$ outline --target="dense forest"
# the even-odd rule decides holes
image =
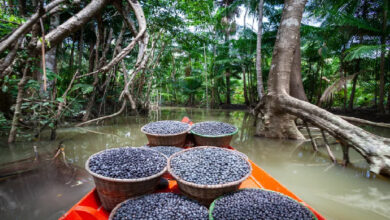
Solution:
[[[8,142],[13,143],[19,138],[39,138],[42,130],[51,129],[51,139],[56,140],[56,128],[72,123],[78,126],[93,123],[102,123],[105,119],[124,114],[144,114],[158,105],[215,108],[233,108],[245,106],[260,119],[256,122],[259,136],[298,139],[304,138],[296,126],[296,118],[320,128],[336,138],[347,151],[351,146],[364,156],[374,172],[390,173],[390,148],[388,139],[373,135],[347,122],[361,122],[360,119],[344,117],[345,120],[323,109],[339,114],[365,114],[377,120],[388,118],[390,103],[389,2],[385,0],[311,0],[307,1],[255,0],[212,0],[196,1],[180,0],[176,1],[162,0],[93,0],[89,1],[43,0],[31,0],[26,1],[6,0],[0,2],[0,132],[8,137]]]

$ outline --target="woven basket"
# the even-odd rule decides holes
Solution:
[[[196,147],[197,146],[210,146],[225,147],[229,147],[233,136],[235,134],[239,131],[238,130],[237,128],[236,131],[232,133],[224,135],[215,136],[209,135],[205,135],[199,134],[191,130],[190,132],[193,134]]]
[[[172,155],[168,160],[168,171],[177,182],[179,188],[182,193],[187,196],[198,201],[200,203],[207,206],[218,197],[222,195],[230,192],[235,191],[239,188],[240,184],[250,176],[252,172],[252,168],[249,162],[245,157],[240,154],[237,154],[240,156],[249,164],[250,170],[247,175],[236,181],[223,184],[213,185],[206,185],[198,184],[186,181],[181,178],[174,173],[171,167],[170,163],[173,158],[178,155],[186,152],[195,148],[191,148],[183,151],[178,152]],[[205,148],[217,148],[215,147],[205,146],[201,146],[194,149]],[[224,150],[235,152],[229,149]]]
[[[285,197],[287,197],[292,200],[293,200],[297,203],[298,203],[303,206],[308,210],[309,210],[313,217],[313,220],[318,220],[318,219],[314,213],[304,204],[300,202],[299,202],[292,198],[279,192],[265,189],[258,189],[260,190],[269,191],[277,193]],[[221,197],[216,198],[211,204],[209,208],[209,220],[214,220],[214,218],[212,214],[213,210],[214,210],[216,201],[224,196],[219,196]],[[244,189],[239,189],[242,190],[246,190]]]
[[[97,154],[102,153],[99,152],[91,156],[90,156],[85,165],[86,169],[93,177],[99,198],[104,208],[108,211],[112,210],[117,204],[131,197],[137,196],[153,192],[158,184],[161,177],[167,171],[167,167],[166,167],[158,173],[148,177],[133,179],[120,179],[107,177],[97,174],[93,172],[89,169],[89,162],[92,157]]]
[[[116,212],[122,205],[124,203],[128,200],[130,199],[127,199],[123,201],[118,204],[114,207],[110,213],[108,220],[113,220],[114,216]],[[131,198],[132,199],[137,199],[141,197],[142,196],[138,196]]]
[[[116,212],[121,206],[121,205],[127,201],[126,199],[125,201],[123,201],[116,205],[112,210],[109,216],[108,220],[113,220],[114,216]],[[133,198],[137,198],[139,197],[135,197]]]
[[[161,135],[148,133],[144,131],[144,127],[147,125],[145,125],[141,128],[141,132],[145,134],[146,135],[150,146],[170,146],[183,147],[186,141],[186,138],[188,133],[191,128],[191,126],[186,130],[180,133],[176,134],[171,134]]]

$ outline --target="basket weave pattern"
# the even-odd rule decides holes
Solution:
[[[225,147],[229,147],[232,139],[233,135],[226,136],[220,137],[208,137],[200,136],[196,134],[193,134],[196,146],[210,146]]]
[[[189,125],[189,128],[185,131],[177,134],[165,135],[161,135],[148,133],[144,131],[144,125],[141,129],[141,133],[142,132],[146,135],[150,146],[171,146],[182,147],[185,145],[186,139],[188,133],[191,128]]]
[[[94,176],[94,180],[99,198],[103,206],[107,211],[111,210],[119,203],[131,197],[137,196],[153,192],[158,184],[159,182],[160,176],[151,179],[146,181],[138,182],[124,182],[108,181]]]
[[[240,184],[250,176],[252,172],[252,168],[250,164],[247,159],[243,155],[237,154],[240,156],[249,164],[250,170],[247,175],[236,181],[222,184],[212,185],[203,185],[190,182],[186,181],[174,173],[171,167],[171,161],[174,157],[186,152],[195,148],[191,148],[186,150],[181,151],[174,154],[168,159],[168,170],[169,172],[177,182],[179,188],[182,193],[187,196],[191,198],[196,200],[202,204],[208,206],[213,200],[222,195],[230,192],[235,191],[239,188]],[[214,147],[202,146],[195,149],[204,148],[216,148]],[[234,150],[224,149],[228,151],[232,151]]]
[[[101,151],[89,157],[89,158],[86,162],[85,168],[93,177],[98,195],[103,207],[108,211],[112,210],[117,204],[131,197],[137,196],[153,192],[156,188],[158,184],[160,179],[167,170],[167,165],[158,173],[148,177],[139,178],[135,179],[119,179],[107,177],[97,174],[93,172],[89,169],[89,163],[92,157],[97,154],[101,153]]]

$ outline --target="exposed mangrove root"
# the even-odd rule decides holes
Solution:
[[[318,147],[316,143],[311,134],[310,128],[308,126],[306,122],[304,122],[305,126],[311,142],[313,147],[314,152],[315,151],[318,151]]]
[[[82,126],[88,124],[92,123],[93,122],[97,122],[107,119],[115,117],[121,114],[125,108],[126,107],[126,103],[127,103],[125,99],[122,104],[122,106],[119,111],[113,114],[97,118],[84,122],[77,124],[76,127]]]
[[[370,121],[358,118],[346,116],[338,115],[338,116],[347,121],[354,124],[361,125],[371,126],[375,127],[386,128],[390,128],[390,124],[389,123],[385,123],[375,122]]]
[[[333,153],[330,148],[325,134],[323,130],[321,130],[321,132],[324,142],[327,152],[330,158],[333,163],[337,163],[336,159]]]

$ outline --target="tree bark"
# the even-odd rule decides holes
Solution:
[[[118,11],[121,15],[125,22],[127,26],[133,35],[133,36],[137,36],[138,35],[138,31],[136,29],[134,22],[129,15],[130,14],[128,8],[123,6],[121,1],[113,1],[113,4]]]
[[[288,138],[297,138],[301,137],[299,132],[289,118],[289,114],[296,116],[326,131],[337,139],[349,144],[366,159],[370,166],[370,171],[390,175],[390,139],[377,136],[370,133],[345,121],[339,117],[328,112],[310,103],[294,98],[289,95],[289,76],[291,73],[294,48],[294,43],[298,34],[303,11],[306,1],[286,0],[274,50],[268,85],[268,92],[266,96],[266,108],[264,128],[266,134],[271,137]]]
[[[263,12],[264,0],[260,0],[259,2],[258,9],[259,16],[258,17],[258,25],[257,42],[257,46],[256,63],[257,83],[257,87],[258,97],[260,101],[264,95],[264,89],[262,77],[261,60],[261,47],[262,33],[262,29],[263,21],[262,23],[263,16]]]
[[[301,60],[300,39],[300,33],[298,33],[298,37],[293,59],[290,81],[290,94],[291,96],[304,101],[308,101],[307,97],[305,93],[302,80],[301,67]]]
[[[280,109],[276,103],[278,96],[289,96],[290,90],[290,76],[292,72],[294,53],[297,47],[301,20],[306,0],[300,1],[286,0],[283,11],[282,17],[278,31],[274,48],[272,61],[268,81],[268,91],[265,97],[265,112],[263,120],[263,123],[258,123],[257,135],[275,138],[303,139],[304,137],[297,128],[293,120],[292,116]]]
[[[28,73],[30,67],[29,66],[28,61],[25,68],[24,68],[22,77],[18,84],[18,91],[15,108],[14,114],[8,139],[8,143],[12,143],[15,142],[17,131],[17,127],[21,113],[21,108],[23,100],[24,92],[25,91],[24,86],[26,85],[27,81],[27,71]]]
[[[15,58],[17,54],[17,52],[22,41],[22,38],[20,38],[16,44],[12,49],[7,55],[6,57],[0,60],[0,74],[1,72],[0,78],[3,78],[6,74],[4,73],[7,68],[11,65]]]

